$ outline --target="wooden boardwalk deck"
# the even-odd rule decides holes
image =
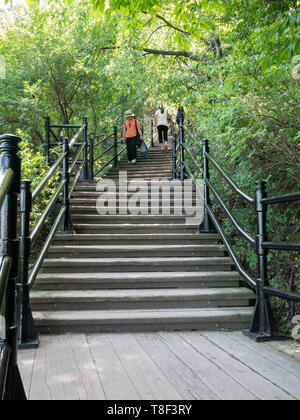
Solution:
[[[238,332],[229,333],[221,332],[177,332],[170,333],[98,334],[94,335],[76,334],[52,336],[41,336],[40,349],[19,351],[19,366],[29,400],[256,400],[287,400],[300,399],[300,350],[295,343],[256,344]],[[292,356],[282,351],[289,351]]]

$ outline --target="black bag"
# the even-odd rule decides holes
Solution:
[[[136,146],[140,148],[142,144],[142,142],[137,126],[137,122],[135,119],[136,131],[137,132],[136,139]]]

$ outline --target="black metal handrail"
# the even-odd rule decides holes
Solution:
[[[112,164],[115,169],[119,169],[119,159],[122,155],[126,148],[126,147],[119,151],[119,146],[122,142],[123,138],[123,132],[120,139],[118,133],[123,129],[123,125],[120,127],[115,126],[112,133],[108,135],[105,139],[95,145],[92,145],[92,139],[90,145],[90,165],[93,169],[93,176],[97,177],[107,168]],[[95,147],[101,146],[105,143],[110,139],[114,139],[111,145],[103,151],[96,157],[94,157],[95,151]],[[100,160],[106,156],[106,162],[101,167],[94,170],[94,165]],[[112,157],[108,155],[113,151]]]
[[[216,160],[209,153],[209,147],[207,139],[202,141],[203,180],[204,212],[203,221],[199,228],[199,233],[219,233],[222,240],[238,271],[243,278],[256,292],[257,298],[250,330],[245,332],[248,335],[258,341],[262,341],[271,340],[278,337],[274,327],[271,307],[268,298],[270,296],[278,297],[296,302],[300,302],[300,294],[292,292],[288,292],[270,287],[269,284],[267,262],[267,254],[269,250],[300,251],[300,243],[293,243],[271,242],[267,240],[267,207],[274,204],[300,201],[300,193],[292,194],[275,197],[267,197],[266,192],[266,183],[262,181],[256,183],[256,195],[254,199],[239,188],[226,173]],[[209,161],[220,175],[235,192],[238,196],[247,201],[256,210],[257,224],[257,234],[255,239],[250,236],[239,224],[226,205],[219,194],[214,184],[210,178]],[[224,233],[220,223],[211,203],[210,193],[212,193],[218,204],[219,204],[234,227],[243,238],[249,242],[256,253],[257,257],[257,278],[254,279],[243,267],[232,246]],[[172,172],[177,173],[183,163],[189,176],[195,181],[191,170],[186,162],[180,161]],[[188,152],[188,147],[183,144],[186,154],[199,169],[196,161],[192,154]],[[181,137],[184,137],[184,129],[182,121],[180,124]],[[176,151],[176,141],[173,150]],[[182,178],[182,170],[180,170],[180,175]]]
[[[223,178],[234,190],[240,197],[244,199],[251,204],[255,205],[254,204],[255,202],[254,198],[253,198],[249,196],[237,187],[235,183],[232,180],[225,172],[217,162],[207,153],[205,153],[205,157],[209,160],[218,171]]]
[[[45,124],[46,135],[45,138],[45,149],[48,165],[51,166],[52,164],[51,153],[53,147],[62,146],[61,140],[64,136],[61,135],[62,131],[71,131],[78,130],[74,136],[69,135],[69,138],[72,137],[70,141],[70,150],[74,146],[81,146],[81,141],[80,143],[76,143],[82,132],[88,129],[87,124],[87,118],[84,118],[82,124],[51,124],[50,117],[46,117]],[[57,134],[54,133],[53,129],[59,129],[59,133]],[[51,134],[55,138],[55,142],[51,142]],[[56,159],[53,163],[54,163],[58,160]]]
[[[212,206],[206,205],[206,209],[215,226],[217,231],[221,237],[222,240],[237,269],[239,273],[247,282],[250,286],[251,287],[255,289],[256,287],[256,281],[245,269],[240,262],[237,256],[222,229],[220,224],[211,207]]]
[[[6,290],[9,277],[10,271],[12,264],[12,258],[8,256],[6,256],[2,258],[0,273],[0,309],[2,306],[5,295]]]
[[[71,127],[79,128],[78,132],[74,135],[70,141],[66,138],[59,140],[62,145],[62,150],[60,155],[48,171],[35,189],[31,194],[31,182],[27,180],[21,181],[20,212],[20,262],[20,273],[19,292],[21,304],[20,311],[19,344],[19,348],[36,348],[38,345],[38,335],[34,323],[30,307],[29,294],[34,284],[49,248],[51,242],[58,228],[64,232],[74,231],[71,220],[69,211],[70,191],[72,195],[75,186],[81,175],[83,180],[88,179],[88,152],[87,119],[85,118],[82,126],[72,125]],[[58,171],[60,180],[39,219],[30,231],[32,204],[45,189]],[[41,249],[37,258],[30,268],[29,263],[29,259],[34,245],[38,239],[45,222],[61,196],[63,196],[63,201],[61,207],[49,233]],[[83,132],[83,140],[79,148],[76,153],[70,167],[71,154],[69,154]],[[74,174],[74,183],[70,189],[70,180]],[[73,172],[76,166],[79,166],[75,174]],[[60,128],[61,125],[54,125]]]
[[[12,349],[10,345],[6,344],[5,343],[1,352],[0,367],[0,400],[4,400],[7,399],[6,397],[8,385],[9,367],[12,354]]]
[[[0,193],[0,209],[6,197],[12,182],[14,177],[14,173],[12,169],[10,168],[8,168],[1,176],[2,179],[0,179],[1,186]]]
[[[251,235],[246,232],[239,224],[229,210],[224,202],[221,198],[220,196],[209,180],[205,180],[209,188],[213,193],[213,194],[224,211],[230,220],[231,220],[232,224],[236,229],[251,245],[254,249],[256,247],[256,243],[255,239],[252,238]]]
[[[186,177],[187,173],[191,178],[191,170],[186,165],[185,153],[189,158],[193,163],[197,169],[200,175],[202,173],[202,168],[196,160],[194,154],[190,151],[189,147],[188,140],[192,140],[194,142],[193,147],[195,143],[195,134],[192,133],[182,121],[180,121],[178,127],[178,132],[176,133],[174,129],[172,133],[173,141],[173,170],[172,179],[179,179],[183,182]]]
[[[18,253],[19,247],[19,240],[17,236],[18,202],[18,196],[20,192],[20,183],[21,163],[18,155],[20,138],[10,135],[0,136],[0,172],[1,176],[0,193],[1,242],[0,255],[1,260],[0,279],[0,304],[1,314],[4,305],[5,334],[5,338],[0,341],[0,400],[26,400],[26,396],[20,375],[17,362],[17,352],[18,348],[17,343],[18,328],[16,320],[16,315],[17,311],[16,302],[17,285],[19,278],[19,257]]]

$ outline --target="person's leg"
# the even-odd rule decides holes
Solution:
[[[127,148],[128,160],[128,161],[133,162],[131,161],[136,160],[137,155],[136,148],[136,138],[128,138],[126,141]]]
[[[158,131],[159,141],[160,149],[163,150],[163,145],[164,147],[163,140],[163,125],[162,127],[161,125],[157,127]]]
[[[126,142],[127,145],[128,161],[132,162],[133,161],[137,159],[136,141],[136,138],[128,138]]]
[[[163,126],[163,133],[165,146],[165,150],[168,150],[168,128],[167,126]]]
[[[131,156],[130,143],[130,139],[126,139],[127,154],[128,158],[128,162],[131,162]]]
[[[132,138],[134,139],[131,139],[131,154],[132,160],[130,161],[136,161],[137,159],[137,151],[136,138]]]

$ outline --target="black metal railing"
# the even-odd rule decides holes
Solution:
[[[88,146],[87,121],[85,117],[82,126],[75,126],[78,130],[71,140],[67,138],[60,138],[56,146],[61,145],[62,149],[59,156],[35,189],[31,193],[31,182],[27,180],[21,180],[20,211],[20,264],[19,293],[20,311],[19,334],[19,348],[36,348],[38,344],[38,337],[31,311],[29,295],[34,284],[55,234],[58,230],[65,233],[75,233],[70,214],[70,198],[79,179],[88,180]],[[52,182],[56,182],[55,190],[49,200],[39,219],[31,229],[32,207]],[[53,210],[57,213],[56,217],[35,261],[30,266],[30,258],[34,246],[39,239],[45,223]],[[53,125],[50,127],[70,127],[65,125]],[[83,136],[82,142],[78,142],[82,132]],[[78,147],[72,155],[71,153],[74,147]]]
[[[123,135],[123,126],[119,127],[115,126],[112,133],[111,133],[103,139],[101,139],[96,142],[95,143],[91,137],[90,142],[90,166],[92,169],[92,175],[91,180],[98,176],[106,169],[112,164],[115,169],[119,169],[119,159],[122,155],[126,149],[126,147],[120,149],[119,147],[122,143]]]
[[[32,191],[31,181],[27,180],[20,181],[19,214],[13,220],[19,220],[20,244],[17,258],[19,270],[16,283],[16,290],[18,298],[18,305],[15,309],[17,316],[19,348],[37,348],[39,341],[30,306],[29,295],[39,273],[51,243],[57,231],[61,233],[75,233],[70,214],[70,201],[78,181],[93,181],[97,176],[101,176],[107,167],[119,168],[119,159],[127,148],[120,146],[123,136],[123,127],[114,127],[113,132],[104,138],[96,141],[92,136],[88,141],[88,120],[84,117],[82,125],[50,124],[50,117],[46,118],[46,153],[47,161],[52,164],[44,177]],[[8,193],[14,173],[12,168],[8,168],[2,178],[0,204]],[[44,193],[48,196],[48,200],[38,220],[34,222],[33,207]],[[0,287],[1,296],[5,294],[7,289],[5,276],[10,266],[10,260],[5,255],[1,269],[1,275],[4,279]],[[54,210],[57,218],[50,224],[50,230],[46,239],[42,238],[43,228]],[[65,130],[72,130],[73,136],[70,140],[54,134],[54,129]],[[41,238],[43,242],[35,261],[31,262],[34,248]],[[54,190],[49,198],[49,186]],[[55,142],[50,142],[53,135]],[[83,140],[79,140],[82,134]]]
[[[274,204],[300,201],[300,193],[268,198],[266,192],[266,182],[262,181],[256,182],[256,196],[252,197],[242,191],[226,173],[219,163],[210,155],[208,140],[202,140],[202,168],[196,160],[195,153],[191,153],[191,145],[187,143],[188,138],[195,142],[194,135],[180,121],[179,134],[173,138],[173,178],[179,178],[182,182],[185,178],[184,167],[186,172],[196,184],[196,180],[187,161],[192,162],[198,174],[202,174],[204,207],[203,221],[199,227],[199,233],[219,233],[221,238],[239,273],[252,289],[256,290],[256,304],[250,329],[244,332],[249,336],[257,341],[265,341],[282,338],[277,332],[274,324],[272,310],[269,300],[270,296],[276,297],[295,302],[300,302],[300,294],[281,290],[270,287],[267,256],[270,250],[300,251],[300,243],[280,243],[268,241],[267,224],[267,207]],[[210,174],[210,165],[242,200],[252,207],[254,216],[256,214],[257,235],[254,239],[237,221],[228,208],[217,190],[217,184],[212,182]],[[217,215],[213,208],[211,200],[211,193],[215,201],[224,212],[234,228],[251,246],[257,257],[257,275],[255,279],[242,265],[224,231]]]
[[[17,318],[16,292],[19,275],[19,241],[17,234],[18,197],[20,192],[21,164],[18,154],[18,148],[19,138],[11,135],[4,135],[0,137],[0,200],[1,218],[0,222],[1,244],[0,297],[0,350],[1,354],[0,359],[0,400],[26,400],[24,389],[20,375],[17,362],[17,337],[18,333]]]
[[[183,182],[187,178],[187,174],[191,177],[193,176],[191,172],[188,174],[187,171],[187,167],[185,163],[185,156],[186,152],[190,157],[191,154],[189,150],[190,149],[185,146],[187,128],[184,125],[183,121],[180,120],[179,124],[174,126],[172,132],[173,143],[172,154],[173,158],[172,173],[172,180],[178,179]]]
[[[123,125],[118,127],[114,125],[113,131],[104,138],[95,141],[95,138],[91,137],[89,143],[89,161],[90,173],[89,180],[92,181],[106,170],[111,166],[115,169],[120,169],[120,160],[127,148],[126,145],[122,148],[123,138]],[[145,142],[149,148],[154,147],[154,123],[151,119],[150,129],[149,131],[145,130],[143,125],[141,125],[141,129],[146,138]]]

